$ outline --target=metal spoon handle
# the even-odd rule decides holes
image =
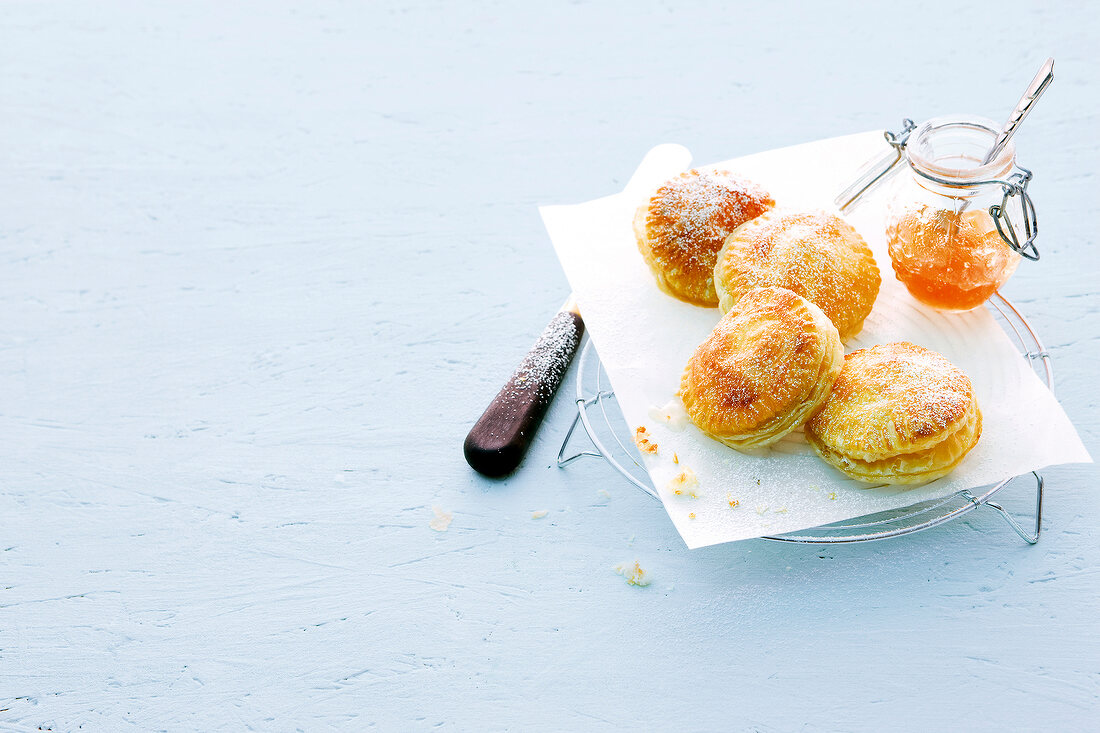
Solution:
[[[1054,79],[1053,69],[1054,65],[1054,58],[1048,58],[1031,82],[1009,117],[992,147],[985,157],[982,163],[984,165],[995,159],[1030,112],[1035,103]]]

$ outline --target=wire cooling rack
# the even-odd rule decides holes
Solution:
[[[790,533],[762,538],[775,541],[802,543],[849,543],[884,539],[922,531],[955,519],[981,506],[996,510],[1018,535],[1029,544],[1035,544],[1040,536],[1044,482],[1040,473],[1032,472],[977,489],[960,491],[947,497],[918,503],[910,506]],[[660,501],[634,445],[609,381],[591,341],[587,338],[578,362],[576,406],[577,412],[560,448],[556,463],[563,467],[582,457],[603,458],[637,488]],[[1053,371],[1050,356],[1026,318],[1007,299],[996,293],[987,305],[1028,363],[1053,392]],[[998,503],[992,500],[995,494],[1009,484],[1030,477],[1035,483],[1034,525],[1032,529],[1025,528]],[[579,424],[592,444],[590,449],[570,450]]]

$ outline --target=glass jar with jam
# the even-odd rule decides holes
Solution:
[[[1013,274],[1021,258],[1039,259],[1034,243],[1037,226],[1034,210],[1026,191],[1031,172],[1016,166],[1014,143],[1010,141],[991,161],[983,162],[997,137],[998,125],[979,117],[940,117],[916,126],[900,144],[891,142],[905,158],[906,168],[894,179],[887,204],[886,235],[894,273],[918,301],[942,310],[965,311],[981,305]]]

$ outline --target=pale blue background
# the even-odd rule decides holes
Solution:
[[[1100,638],[1096,635],[1100,555],[1095,468],[1050,469],[1044,539],[1028,548],[987,509],[928,533],[878,544],[820,548],[753,541],[687,552],[661,508],[596,460],[559,470],[552,463],[572,406],[558,401],[521,472],[501,483],[480,479],[464,465],[459,446],[467,429],[568,292],[535,208],[615,193],[654,143],[683,142],[701,163],[959,110],[1001,119],[1047,54],[1057,56],[1058,79],[1017,139],[1021,161],[1034,169],[1043,261],[1023,264],[1006,291],[1032,318],[1054,355],[1058,392],[1091,452],[1098,454],[1096,221],[1098,100],[1095,4],[1014,2],[838,7],[733,3],[500,4],[35,2],[16,0],[0,16],[0,255],[0,717],[11,730],[64,730],[419,730],[1074,730],[1094,726],[1100,709]],[[636,558],[654,575],[650,588],[629,588],[610,567]],[[455,512],[446,534],[428,529],[433,503]],[[1022,512],[1030,496],[1018,490],[1003,500]]]

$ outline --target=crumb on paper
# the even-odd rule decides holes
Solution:
[[[673,463],[675,464],[679,464],[678,454],[675,451],[673,454]]]
[[[774,510],[775,513],[787,513],[788,509],[784,506]]]
[[[613,567],[614,571],[624,577],[628,585],[640,587],[646,587],[652,582],[647,572],[641,568],[639,563],[636,559],[633,563],[622,563]]]
[[[650,440],[650,435],[645,426],[639,426],[635,431],[634,440],[639,451],[643,453],[654,454],[658,453],[658,445]]]
[[[834,501],[838,499],[836,492],[834,491],[829,493],[829,499]]]
[[[429,527],[433,530],[439,532],[446,532],[453,519],[453,513],[445,511],[443,508],[437,505],[433,505],[432,510],[435,516],[429,523]]]
[[[598,489],[597,493],[607,499],[611,498],[610,492],[608,490],[604,489]]]
[[[693,499],[699,498],[698,489],[699,483],[696,474],[689,468],[685,468],[684,470],[669,481],[666,488],[678,496],[687,496]]]
[[[757,514],[762,516],[769,510],[769,506],[765,504],[758,504],[755,509]]]
[[[733,498],[731,492],[727,492],[726,498],[729,508],[737,508],[740,504],[739,500]]]
[[[542,509],[544,510],[537,510],[531,513],[531,519],[540,519],[545,517],[549,514],[548,510]]]
[[[683,430],[686,426],[688,421],[688,417],[681,400],[678,398],[674,398],[661,407],[652,406],[649,411],[649,416],[656,421],[666,424],[671,428],[678,431]]]
[[[696,514],[693,512],[692,512],[688,514],[689,518],[690,519],[694,519],[696,518]]]

